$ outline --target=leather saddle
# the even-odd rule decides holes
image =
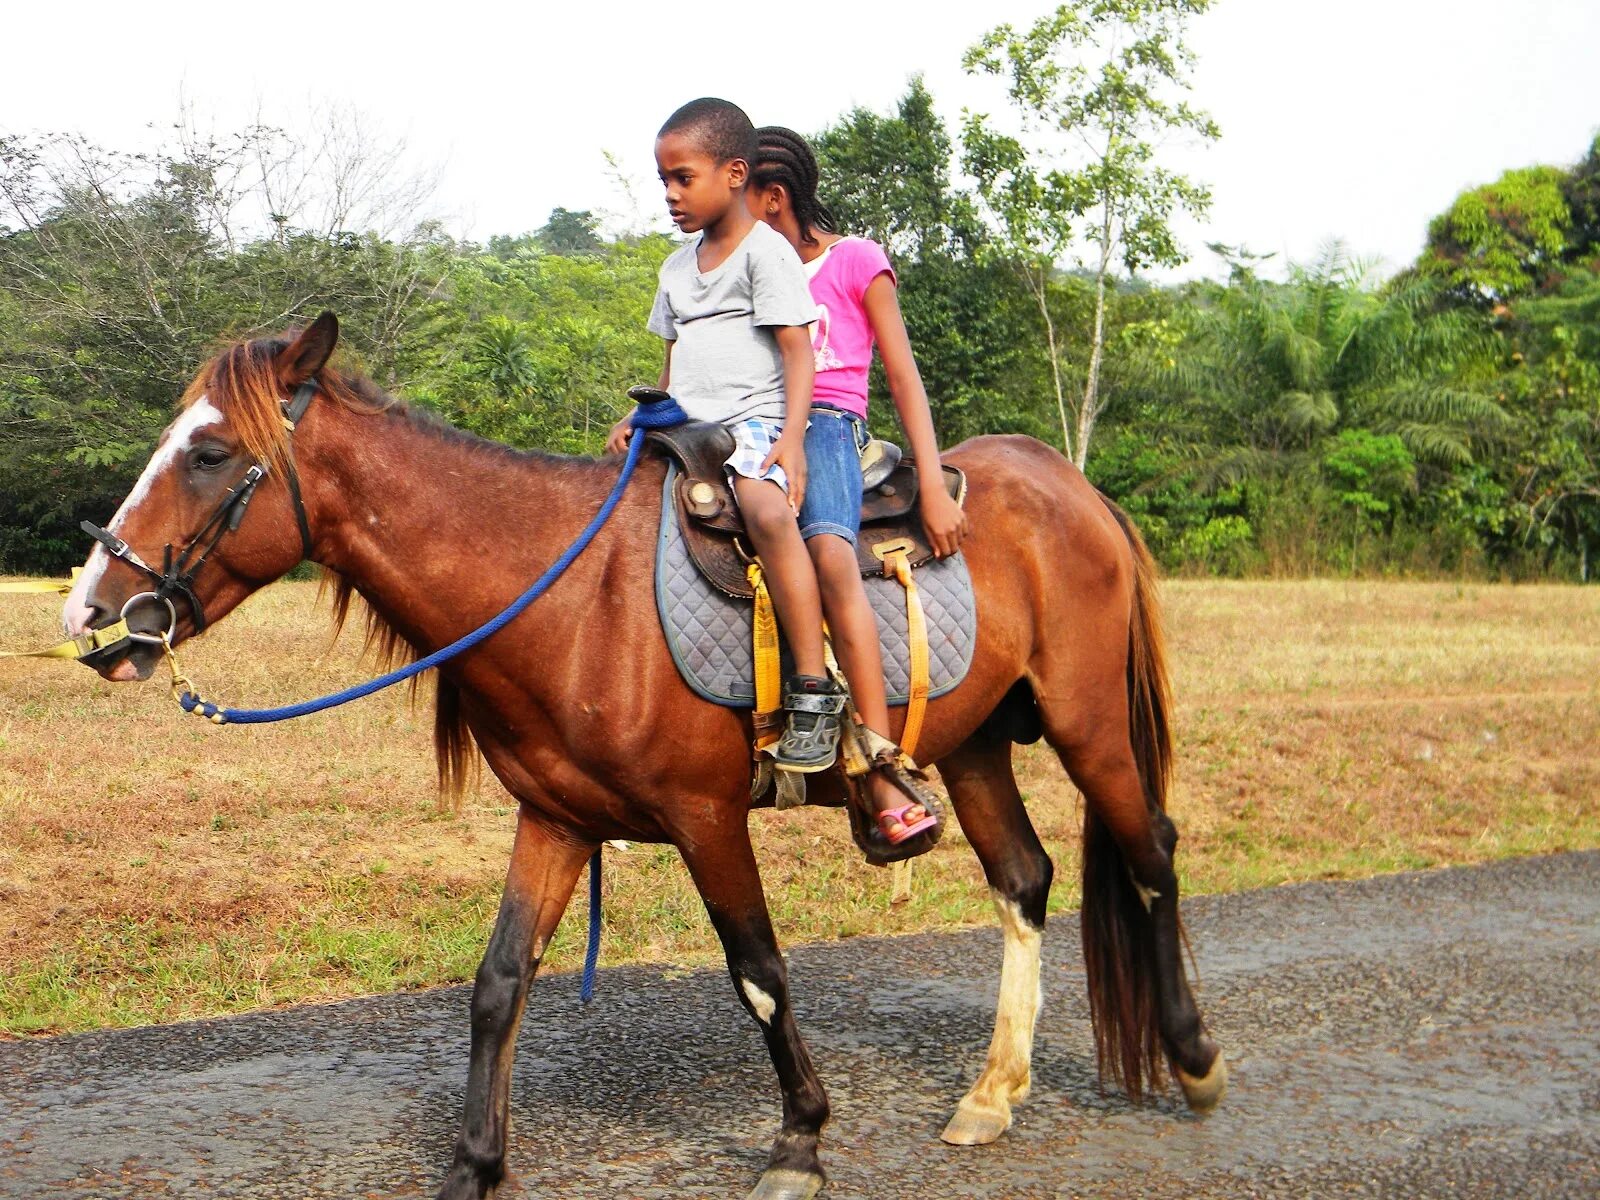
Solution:
[[[723,465],[735,449],[732,434],[720,423],[690,422],[670,428],[650,430],[647,444],[667,456],[679,468],[672,487],[672,498],[689,555],[706,579],[729,596],[749,598],[754,594],[745,569],[754,556]],[[926,539],[917,506],[919,481],[913,460],[903,458],[881,483],[863,492],[857,559],[863,576],[892,572],[883,561],[890,555],[904,553],[913,569],[933,558],[933,549]],[[943,469],[945,487],[958,503],[964,501],[966,486],[964,472],[947,465]],[[640,392],[655,393],[641,388],[629,392],[637,400]]]

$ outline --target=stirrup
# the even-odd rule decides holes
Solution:
[[[892,743],[866,730],[867,738],[872,750],[870,771],[881,771],[894,788],[909,802],[920,804],[936,822],[932,827],[910,836],[897,844],[890,844],[879,828],[875,813],[869,815],[865,810],[870,808],[863,778],[854,778],[849,781],[852,787],[861,790],[860,802],[848,805],[852,835],[867,862],[876,866],[886,866],[926,853],[941,840],[949,819],[945,807],[927,783],[927,775]]]
[[[896,468],[903,454],[898,445],[878,439],[868,441],[860,457],[863,481],[862,486],[864,494],[873,491],[886,481]]]

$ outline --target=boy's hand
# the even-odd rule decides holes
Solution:
[[[803,503],[807,472],[803,434],[796,436],[786,432],[777,441],[761,464],[762,473],[774,465],[781,467],[787,477],[789,503],[797,515]]]
[[[931,489],[923,487],[920,492],[920,516],[936,557],[943,559],[957,552],[963,540],[970,531],[970,524],[964,509],[944,490],[942,478],[937,488]]]
[[[617,422],[611,429],[605,444],[606,453],[621,453],[626,451],[628,443],[633,433],[632,412]]]

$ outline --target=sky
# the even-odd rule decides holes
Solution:
[[[919,72],[953,130],[964,108],[1001,114],[1006,102],[997,82],[963,74],[962,51],[1000,21],[1024,26],[1050,9],[1046,0],[1014,0],[727,5],[696,21],[686,7],[599,0],[581,4],[452,2],[324,3],[262,7],[188,2],[135,6],[90,0],[69,8],[31,3],[0,18],[0,134],[71,130],[118,149],[148,148],[185,105],[221,131],[261,115],[290,127],[331,106],[354,108],[385,134],[404,141],[411,164],[438,176],[432,207],[454,233],[475,239],[538,228],[554,206],[610,212],[622,225],[661,220],[651,149],[654,131],[675,106],[698,95],[720,95],[742,104],[755,121],[815,131],[856,105],[887,112]],[[1204,246],[1214,240],[1276,256],[1269,265],[1309,261],[1332,237],[1387,272],[1407,264],[1423,245],[1427,222],[1464,189],[1520,165],[1576,162],[1600,128],[1600,4],[1592,0],[1220,0],[1190,28],[1197,59],[1192,100],[1221,124],[1220,142],[1165,147],[1163,161],[1210,185],[1215,200],[1207,222],[1179,224],[1192,260],[1178,275],[1221,275],[1225,268]],[[633,182],[634,206],[618,187],[606,151]]]

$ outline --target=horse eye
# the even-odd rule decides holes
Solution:
[[[228,462],[231,456],[227,451],[216,447],[207,447],[196,452],[193,459],[194,465],[200,468],[209,470],[219,468]]]

